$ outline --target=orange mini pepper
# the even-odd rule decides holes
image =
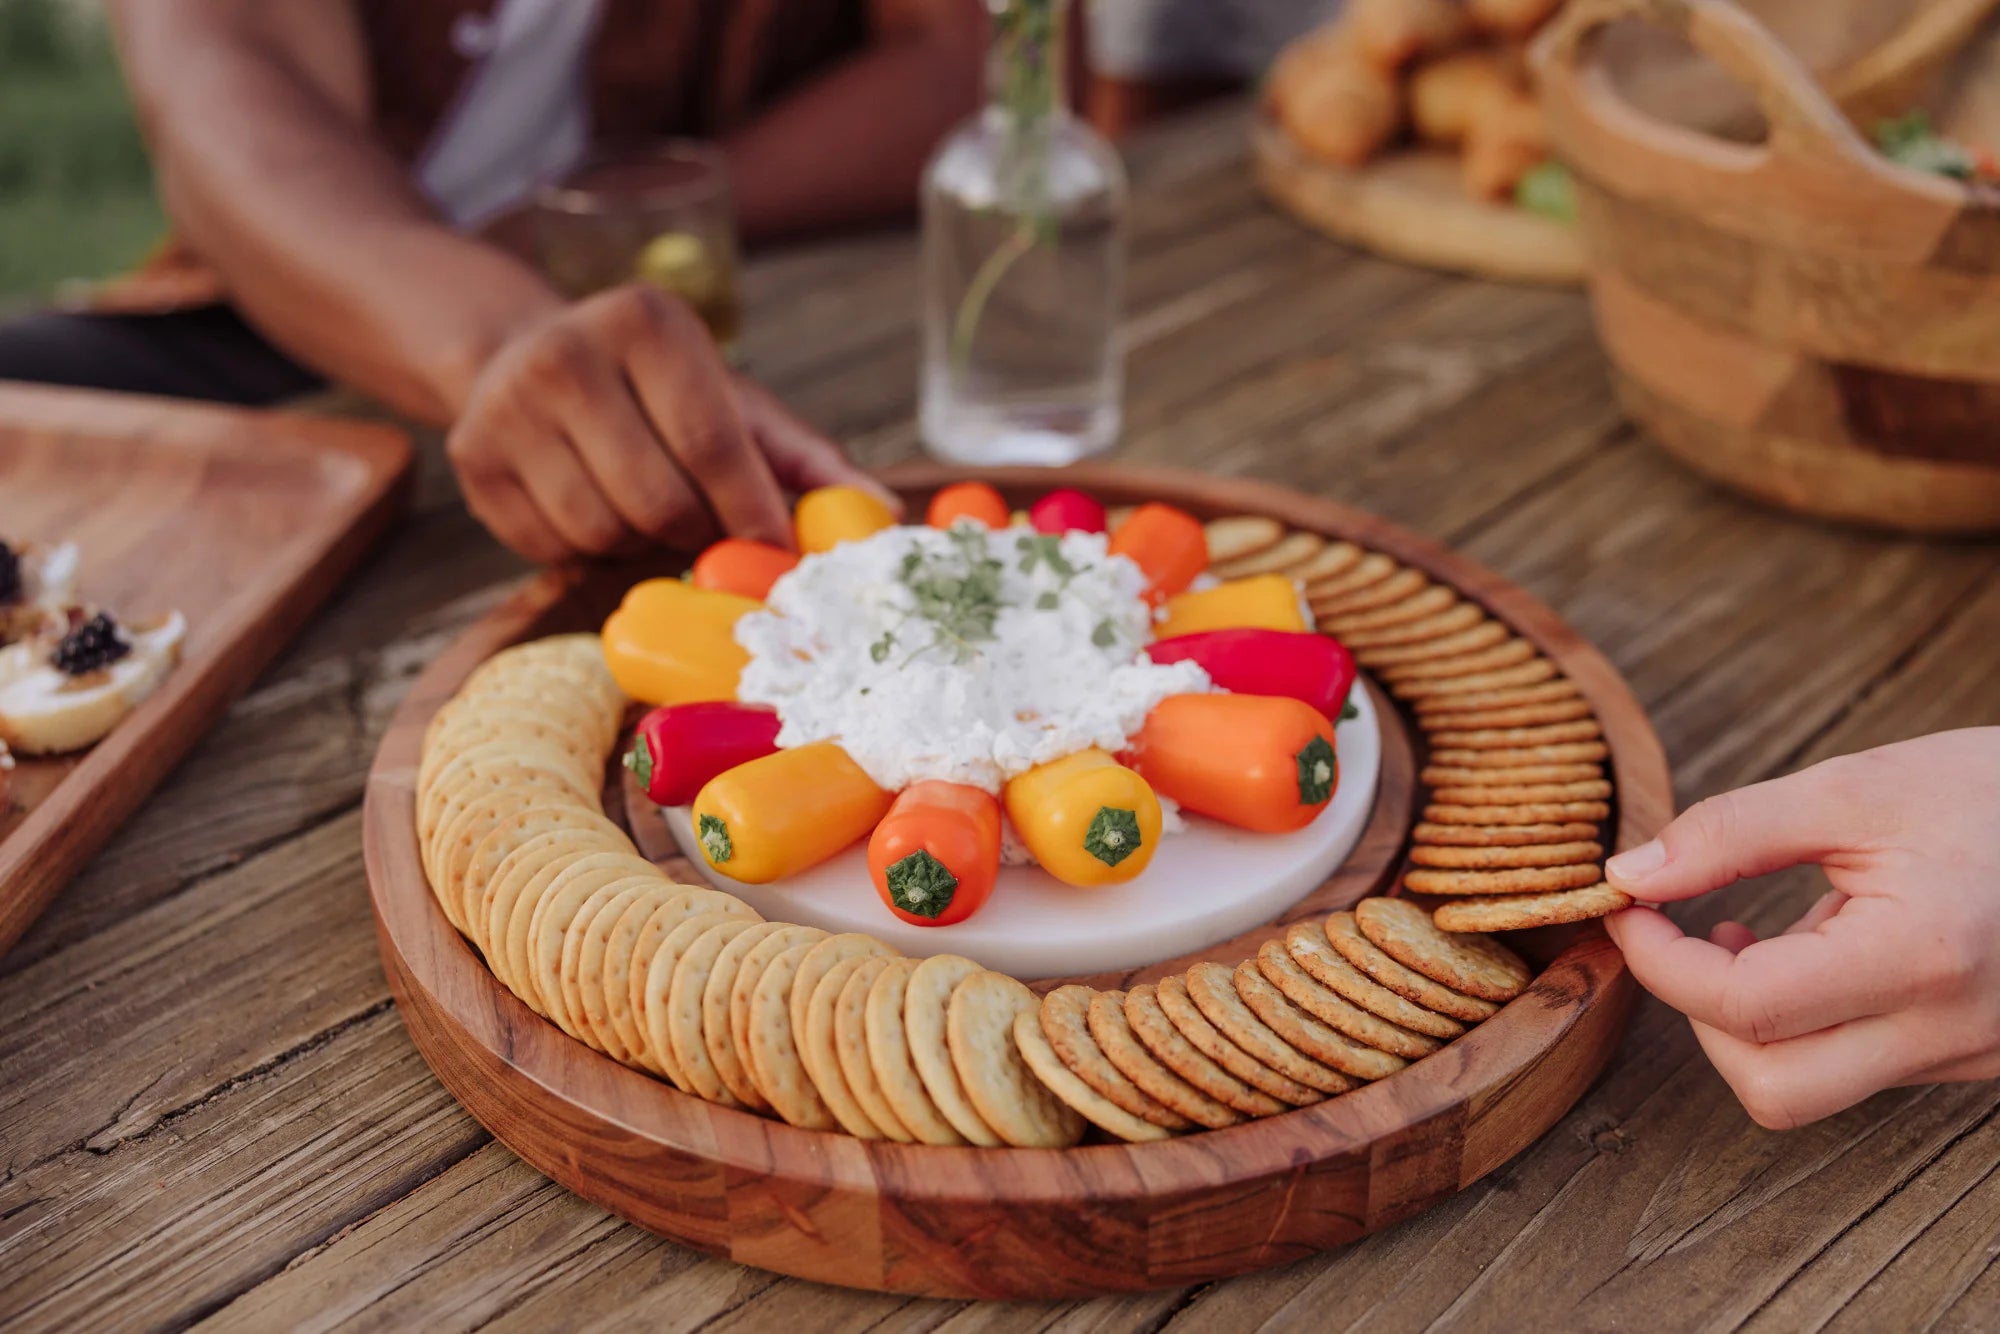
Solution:
[[[734,641],[734,625],[744,614],[762,609],[762,602],[739,595],[694,587],[677,578],[658,578],[635,584],[602,628],[604,656],[613,677],[628,696],[653,706],[715,700],[732,700],[748,653]]]
[[[824,741],[779,751],[740,765],[712,779],[696,797],[692,809],[695,831],[707,864],[725,876],[747,883],[770,883],[812,868],[868,835],[888,810],[893,799],[836,742]]]
[[[1012,513],[1005,499],[995,488],[984,482],[969,481],[949,485],[935,494],[927,510],[927,523],[934,528],[948,529],[961,519],[973,521],[995,530],[1007,528],[1012,520]]]
[[[1334,724],[1310,705],[1293,698],[1216,693],[1173,696],[1155,706],[1124,759],[1160,793],[1190,810],[1259,833],[1285,833],[1307,826],[1330,801],[1339,781]]]
[[[942,781],[919,781],[902,792],[870,837],[868,860],[872,879],[882,900],[898,919],[920,926],[947,926],[964,920],[979,910],[992,894],[997,877],[1001,848],[1001,809],[997,798],[979,787]]]
[[[1126,556],[1137,564],[1147,578],[1146,601],[1155,606],[1186,589],[1207,566],[1209,559],[1204,526],[1198,519],[1174,507],[1153,501],[1141,506],[1112,533],[1108,545],[1109,554]]]
[[[1281,574],[1264,574],[1231,580],[1201,591],[1185,592],[1166,600],[1165,619],[1155,624],[1154,633],[1158,640],[1221,629],[1265,629],[1300,633],[1313,629],[1302,610],[1298,588],[1290,578]]]
[[[814,489],[800,497],[793,512],[797,544],[802,553],[813,554],[827,551],[844,542],[860,540],[895,524],[895,516],[888,504],[871,492],[852,486],[837,485]]]
[[[689,582],[698,588],[731,593],[761,601],[768,597],[771,585],[798,565],[799,556],[774,545],[750,539],[726,538],[711,545],[698,556],[692,567]]]

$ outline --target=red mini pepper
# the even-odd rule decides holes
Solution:
[[[895,917],[917,926],[947,926],[964,920],[979,910],[993,893],[1000,861],[1001,809],[999,801],[980,787],[933,780],[914,783],[900,794],[875,829],[869,841],[868,862],[879,896]]]
[[[1305,702],[1331,721],[1341,720],[1356,679],[1356,663],[1350,652],[1335,639],[1318,634],[1249,628],[1200,632],[1163,639],[1147,647],[1146,656],[1159,665],[1191,661],[1202,667],[1218,687],[1234,694],[1287,697]]]
[[[1029,523],[1038,533],[1059,535],[1071,531],[1102,534],[1107,528],[1107,512],[1102,503],[1084,492],[1071,488],[1064,488],[1046,494],[1036,501],[1029,511]]]
[[[776,752],[780,721],[774,709],[725,701],[708,701],[665,706],[653,709],[640,722],[625,761],[653,801],[664,807],[688,806],[711,780],[737,766]]]

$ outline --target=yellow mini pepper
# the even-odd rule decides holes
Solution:
[[[749,654],[734,641],[734,625],[745,614],[762,609],[763,603],[738,595],[694,587],[678,579],[660,577],[634,585],[602,629],[604,657],[615,680],[628,696],[651,706],[734,699],[739,676]]]
[[[819,488],[800,496],[793,515],[798,550],[808,554],[825,552],[844,542],[860,540],[895,524],[895,516],[887,504],[876,495],[856,487],[836,485]]]
[[[1100,749],[1088,749],[1037,767],[1010,780],[1004,791],[1005,809],[1017,832],[1047,873],[1074,887],[1127,882],[1140,874],[1150,862],[1161,836],[1162,813],[1159,801],[1144,779]]]
[[[826,741],[782,750],[735,767],[711,780],[696,797],[692,810],[695,830],[707,863],[721,874],[744,883],[767,884],[812,868],[869,835],[890,809],[894,795],[877,786],[837,743]]]
[[[1255,628],[1295,632],[1313,630],[1301,607],[1299,589],[1289,577],[1279,574],[1265,574],[1231,580],[1201,591],[1182,593],[1168,599],[1165,605],[1166,618],[1153,627],[1156,640],[1220,629]]]

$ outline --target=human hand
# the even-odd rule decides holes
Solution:
[[[629,285],[593,296],[514,336],[481,369],[446,446],[471,510],[506,546],[537,562],[634,550],[652,541],[687,550],[703,547],[724,533],[791,546],[791,525],[784,493],[838,483],[862,486],[901,506],[846,458],[836,445],[788,413],[771,395],[727,369],[702,323],[682,302],[646,285]]]
[[[1738,922],[1723,922],[1705,940],[1689,937],[1655,908],[1635,906],[1606,920],[1640,984],[1688,1017],[1709,1058],[1759,1125],[1787,1129],[1833,1114],[1887,1087],[2000,1077],[2000,726],[1943,733],[1831,760],[1788,776],[1702,801],[1669,825],[1658,840],[1612,858],[1606,869],[1611,884],[1648,904],[1680,901],[1794,865],[1819,864],[1834,888],[1782,934],[1762,941]]]

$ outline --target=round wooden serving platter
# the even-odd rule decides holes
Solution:
[[[1457,156],[1442,151],[1410,148],[1394,150],[1358,169],[1337,168],[1307,158],[1275,124],[1260,118],[1253,131],[1253,150],[1259,186],[1276,205],[1310,226],[1341,241],[1407,263],[1503,281],[1579,286],[1585,275],[1584,250],[1576,228],[1511,205],[1469,197],[1461,185]]]
[[[423,675],[395,718],[368,779],[365,819],[366,858],[385,968],[411,1036],[444,1085],[502,1142],[557,1181],[640,1225],[701,1250],[816,1281],[906,1293],[1002,1298],[1055,1298],[1192,1283],[1286,1262],[1402,1220],[1478,1180],[1532,1143],[1572,1106],[1600,1071],[1623,1032],[1635,991],[1619,955],[1595,925],[1519,933],[1509,940],[1541,969],[1530,990],[1462,1038],[1396,1074],[1324,1104],[1163,1142],[1037,1150],[905,1146],[808,1131],[695,1099],[576,1043],[514,999],[440,913],[422,874],[413,825],[413,785],[425,723],[477,665],[506,645],[545,634],[596,628],[634,578],[660,572],[657,565],[548,573],[468,632]],[[1611,665],[1541,603],[1475,563],[1370,515],[1266,484],[1095,464],[1057,473],[1027,469],[983,474],[1019,505],[1054,484],[1083,486],[1113,506],[1161,498],[1204,517],[1252,513],[1373,548],[1460,590],[1532,641],[1579,685],[1602,722],[1616,781],[1615,845],[1648,839],[1671,815],[1671,786],[1662,749],[1643,712]],[[1362,843],[1338,874],[1286,913],[1287,920],[1323,913],[1393,887],[1402,868],[1417,793],[1420,735],[1377,693],[1384,724],[1381,793]],[[1196,955],[1089,982],[1108,987],[1165,975],[1199,958],[1240,961],[1282,921]],[[914,501],[965,473],[926,465],[898,470],[887,479]],[[627,821],[661,859],[674,851],[657,817]],[[617,770],[607,780],[607,810],[622,818],[625,792]]]

